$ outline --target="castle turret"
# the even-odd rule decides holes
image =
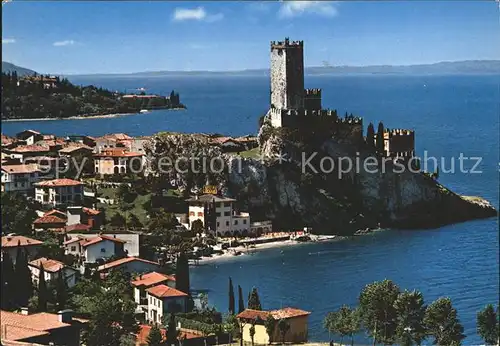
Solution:
[[[284,41],[271,41],[271,107],[282,109],[297,109],[304,108],[304,73],[303,50],[303,41],[290,41],[287,37]]]

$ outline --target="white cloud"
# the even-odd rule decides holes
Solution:
[[[65,40],[61,41],[57,41],[53,43],[53,46],[65,46],[74,45],[76,42],[73,40]]]
[[[207,13],[203,7],[198,7],[193,9],[183,8],[176,8],[174,12],[173,19],[175,21],[195,20],[199,21],[214,22],[223,19],[225,16],[221,13],[211,14]]]
[[[9,44],[14,43],[17,41],[13,38],[9,38],[3,39],[2,37],[2,44]]]
[[[282,18],[287,18],[299,16],[306,13],[315,14],[330,17],[336,16],[338,12],[336,6],[334,2],[322,1],[282,1],[282,4],[278,14]]]

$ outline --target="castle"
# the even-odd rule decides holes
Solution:
[[[267,114],[267,118],[273,127],[280,127],[307,130],[318,130],[325,131],[332,136],[347,137],[354,139],[362,139],[363,133],[362,118],[351,116],[343,118],[338,117],[336,110],[322,109],[322,89],[304,89],[304,74],[303,41],[291,41],[287,38],[283,41],[271,41],[271,62],[270,109]]]

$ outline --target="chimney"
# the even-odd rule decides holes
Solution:
[[[71,323],[72,321],[73,310],[69,309],[65,309],[67,310],[62,310],[57,312],[59,322],[66,323]]]
[[[24,315],[29,315],[29,308],[27,307],[22,307],[21,310],[21,314]]]

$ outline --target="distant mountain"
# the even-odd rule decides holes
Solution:
[[[7,73],[17,72],[18,76],[22,76],[31,75],[35,74],[36,72],[32,70],[18,66],[11,63],[2,61],[2,72]]]
[[[393,65],[351,66],[337,66],[305,67],[305,75],[338,75],[361,74],[378,74],[425,75],[451,75],[474,74],[500,74],[500,60],[471,60],[469,61],[441,62],[432,64],[406,65],[399,66]],[[251,69],[253,70],[229,71],[151,71],[123,74],[107,74],[77,75],[80,77],[140,77],[176,77],[199,76],[265,76],[269,75],[269,69]]]

